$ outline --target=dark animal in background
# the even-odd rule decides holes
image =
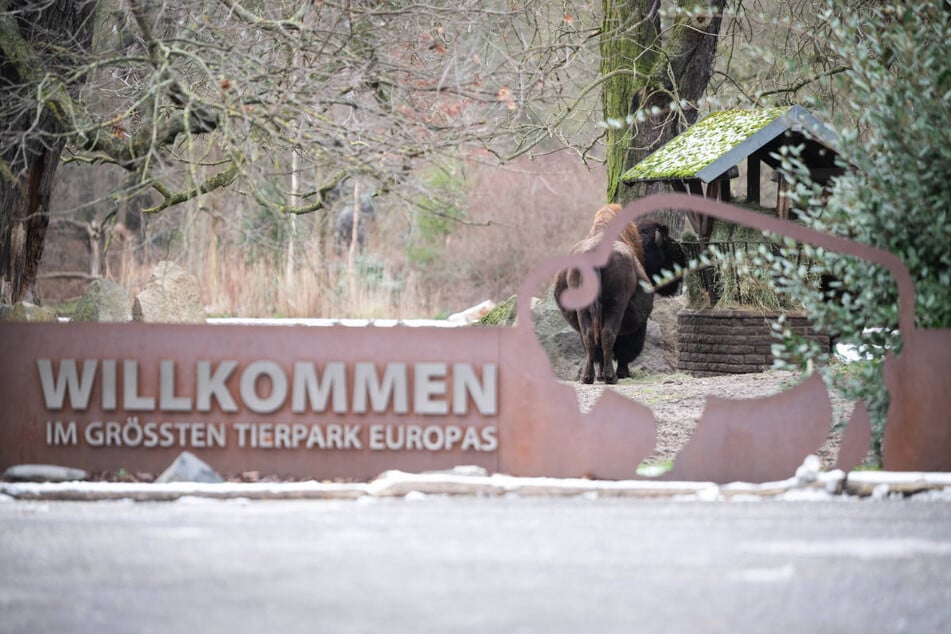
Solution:
[[[343,247],[349,246],[352,241],[354,210],[352,204],[347,204],[338,215],[335,226],[335,240],[338,251]],[[375,218],[375,206],[371,197],[365,197],[361,196],[360,213],[357,229],[357,238],[358,246],[362,250],[365,240],[366,224]]]
[[[642,263],[648,278],[653,283],[654,276],[661,275],[665,270],[673,272],[675,264],[682,268],[686,266],[686,255],[681,245],[670,237],[667,225],[653,219],[640,219],[635,223],[642,241],[644,257]],[[647,318],[640,320],[640,314],[650,315],[653,305],[653,295],[651,295],[651,302],[648,306],[645,299],[643,305],[634,307],[629,311],[631,333],[619,336],[615,344],[614,351],[618,366],[618,375],[623,377],[628,375],[627,365],[635,360],[642,351],[646,340]],[[667,297],[675,296],[680,291],[681,277],[654,289],[657,294]]]
[[[629,377],[628,363],[641,351],[646,333],[646,324],[653,306],[653,292],[642,287],[641,282],[649,282],[643,267],[643,247],[636,223],[630,223],[613,243],[609,259],[605,266],[596,271],[600,287],[597,297],[590,305],[578,310],[567,310],[558,302],[565,319],[580,335],[585,351],[585,361],[581,376],[582,383],[592,383],[596,375],[606,383],[616,383],[619,378]],[[604,229],[614,218],[621,209],[619,205],[607,205],[598,211],[588,236],[573,247],[572,253],[589,253],[595,249],[601,240]],[[570,268],[556,275],[554,293],[557,302],[566,288],[579,286],[581,282],[580,271]],[[614,366],[615,355],[619,362],[616,372]]]
[[[670,237],[667,225],[654,219],[642,219],[636,222],[643,245],[644,255],[643,263],[645,271],[653,283],[654,276],[661,275],[664,270],[673,271],[675,263],[683,269],[686,265],[686,255],[681,245]],[[680,291],[681,279],[679,278],[654,290],[659,294],[668,298],[675,295]]]

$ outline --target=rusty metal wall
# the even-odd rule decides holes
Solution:
[[[368,479],[387,469],[422,471],[472,464],[512,475],[636,478],[636,468],[654,449],[656,425],[650,408],[607,390],[589,413],[580,412],[573,387],[557,382],[527,318],[513,328],[410,328],[294,327],[127,324],[0,324],[0,469],[16,463],[56,463],[98,471],[159,471],[183,449],[192,450],[223,474],[254,470],[269,474],[322,479]],[[590,302],[598,290],[594,269],[607,260],[608,246],[626,222],[656,209],[683,209],[737,222],[882,264],[897,277],[904,351],[887,362],[886,371],[892,398],[885,441],[885,468],[907,470],[951,470],[951,330],[921,331],[914,329],[914,291],[908,271],[894,255],[806,229],[793,223],[693,196],[664,193],[629,204],[606,232],[603,247],[589,254],[556,257],[542,263],[527,278],[518,297],[519,315],[529,315],[531,294],[548,283],[559,270],[572,266],[581,270],[586,284],[562,300],[577,307]],[[755,482],[788,478],[805,456],[820,448],[832,424],[828,393],[817,376],[781,395],[751,400],[709,399],[694,435],[679,455],[668,478]],[[198,362],[207,362],[211,371],[229,360],[236,366],[220,389],[239,396],[247,368],[267,369],[294,381],[295,363],[313,364],[319,373],[331,362],[342,363],[352,389],[357,364],[371,363],[378,374],[397,364],[407,364],[408,412],[400,413],[392,401],[383,412],[326,411],[293,412],[291,395],[276,405],[267,405],[273,386],[267,372],[252,385],[255,407],[236,397],[236,411],[224,411],[219,398],[205,411],[196,411]],[[466,413],[454,413],[454,364],[460,364],[482,379],[496,368],[496,408],[480,413],[472,397],[465,399]],[[81,392],[82,362],[96,360],[98,372],[89,387],[91,400],[84,408],[46,406],[62,376],[62,359],[75,359],[79,365],[73,392]],[[870,438],[867,413],[859,406],[845,431],[838,466],[849,470],[865,456]],[[417,428],[417,444],[409,449],[371,448],[371,428],[395,430]],[[150,446],[127,425],[134,416],[138,425],[170,423],[178,435],[173,446]],[[349,430],[348,447],[307,447],[300,434],[319,428],[325,437],[331,424]],[[134,390],[126,395],[122,361],[138,362]],[[206,425],[217,425],[227,441],[210,443]],[[99,437],[106,423],[124,425],[119,436]],[[174,376],[162,381],[162,361],[174,361]],[[104,369],[103,361],[115,361],[115,381]],[[257,447],[250,447],[251,428],[259,435]],[[69,435],[68,422],[75,421],[75,437]],[[47,373],[46,395],[40,375]],[[87,428],[100,424],[88,439]]]

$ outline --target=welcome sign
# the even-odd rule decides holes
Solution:
[[[557,382],[527,318],[513,328],[234,326],[129,324],[0,324],[0,469],[23,463],[51,463],[97,471],[160,471],[187,448],[225,475],[249,471],[310,478],[371,478],[388,469],[426,471],[468,464],[511,475],[635,479],[637,467],[655,448],[656,424],[650,408],[606,389],[590,412],[580,412],[574,386]],[[896,470],[951,469],[951,396],[945,385],[951,369],[951,331],[914,328],[914,287],[907,269],[894,255],[758,213],[692,196],[664,193],[629,204],[605,232],[605,241],[594,252],[549,259],[532,272],[518,295],[518,315],[530,315],[530,296],[568,266],[580,270],[584,284],[563,294],[562,303],[575,308],[591,303],[598,289],[595,269],[607,262],[611,242],[628,221],[655,209],[683,209],[747,225],[881,264],[896,276],[903,354],[886,359],[885,373],[892,403],[886,424],[885,468]],[[709,398],[694,434],[678,455],[669,479],[766,481],[789,477],[806,456],[822,447],[833,421],[829,394],[816,375],[778,396],[744,400]],[[858,404],[844,432],[837,467],[848,470],[863,460],[870,442],[868,413]]]
[[[271,473],[315,477],[373,477],[383,464],[416,469],[443,468],[465,463],[496,469],[500,415],[499,332],[473,329],[463,346],[447,329],[399,327],[386,328],[111,324],[4,324],[0,329],[5,351],[0,379],[3,407],[3,463],[11,462],[9,447],[20,447],[15,460],[23,462],[56,462],[97,470],[124,468],[146,471],[162,469],[181,450],[195,451],[222,473],[258,469]]]
[[[496,364],[485,365],[480,378],[469,363],[453,363],[451,371],[445,362],[412,363],[412,399],[406,362],[388,363],[379,372],[375,362],[358,362],[350,373],[343,362],[327,362],[319,372],[316,362],[294,362],[291,382],[279,362],[257,360],[240,369],[237,395],[233,394],[227,380],[239,369],[237,361],[198,361],[193,372],[196,379],[193,389],[178,395],[176,360],[159,361],[158,396],[142,394],[138,360],[84,360],[79,371],[76,359],[61,359],[58,372],[51,359],[36,359],[45,407],[52,412],[62,410],[67,399],[72,411],[87,411],[94,386],[99,386],[102,411],[140,413],[154,418],[172,412],[193,412],[200,416],[215,411],[226,413],[270,414],[285,408],[289,399],[292,414],[341,415],[349,412],[380,415],[387,413],[465,416],[471,400],[481,415],[497,415]],[[450,450],[459,442],[462,450],[493,451],[496,447],[495,429],[458,426],[369,425],[369,440],[361,434],[361,424],[317,423],[234,423],[238,446],[254,448],[361,449],[364,441],[374,450]],[[96,421],[87,425],[82,436],[90,446],[124,446],[165,447],[190,445],[194,448],[226,447],[225,423],[184,422],[140,423],[138,416],[130,416],[126,423]],[[75,420],[67,424],[47,421],[47,444],[78,444]],[[121,362],[122,392],[117,391],[117,365]],[[267,395],[261,393],[262,378]]]

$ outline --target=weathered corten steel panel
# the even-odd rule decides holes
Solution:
[[[451,329],[172,325],[142,324],[3,324],[0,329],[5,357],[0,375],[0,467],[17,462],[52,462],[96,470],[161,471],[182,449],[190,449],[222,473],[258,470],[263,473],[320,478],[369,478],[390,467],[418,470],[441,469],[464,463],[498,470],[496,441],[482,431],[495,425],[498,416],[481,414],[468,397],[465,414],[453,414],[453,366],[461,363],[482,380],[488,367],[497,365],[500,330],[474,329],[461,339]],[[82,376],[84,360],[98,361],[87,407],[74,409],[67,398],[61,409],[47,409],[37,359],[55,359],[56,380],[63,381],[62,359],[77,359],[77,376]],[[369,362],[383,379],[386,368],[406,368],[405,406],[390,398],[387,412],[374,412],[371,400],[360,414],[354,398],[356,365]],[[333,393],[329,393],[326,411],[313,412],[309,397],[303,413],[292,412],[294,394],[306,394],[306,389],[295,389],[298,362],[329,384],[328,363],[343,364],[343,412],[334,412]],[[84,436],[90,422],[117,422],[122,426],[135,416],[141,429],[150,422],[172,424],[173,446],[144,447],[152,437],[128,436],[101,440],[107,430],[94,427],[91,437],[93,447]],[[408,451],[371,448],[372,425],[403,429],[403,445],[410,427],[418,430],[418,442]],[[419,383],[413,367],[431,362],[447,366],[428,380],[436,392],[420,395],[420,401],[450,409],[446,415],[421,413],[414,398]],[[266,402],[255,404],[257,410],[271,410],[272,376],[286,376],[286,396],[273,411],[255,412],[242,395],[242,378],[256,376],[254,393]],[[47,421],[77,421],[76,442],[65,446],[47,446]],[[116,404],[107,408],[103,404],[104,360],[115,360]],[[166,407],[162,407],[161,361],[174,360],[174,386],[166,380]],[[123,361],[137,361],[136,393],[127,395]],[[446,433],[424,432],[436,424],[443,430],[454,427],[462,434],[446,450]],[[201,362],[210,364],[204,385],[218,388],[200,390],[196,385]],[[237,362],[225,382],[210,380],[228,362]],[[209,425],[223,425],[224,446],[210,437]],[[197,395],[205,391],[210,406],[200,412]],[[248,372],[261,362],[278,364],[262,368],[268,372]],[[152,407],[135,404],[142,399],[155,399]],[[466,451],[461,450],[468,429],[471,436]],[[320,436],[311,436],[313,424],[320,426]],[[151,428],[161,443],[161,428]],[[392,447],[402,437],[391,433]],[[378,437],[386,445],[386,429]],[[280,424],[289,434],[277,432]]]
[[[556,381],[528,317],[531,295],[566,267],[579,268],[586,283],[561,298],[575,308],[588,304],[598,291],[594,268],[607,260],[608,246],[626,222],[649,211],[666,208],[689,210],[783,234],[802,241],[884,264],[898,280],[904,351],[885,365],[892,397],[886,437],[885,466],[892,469],[951,469],[951,332],[914,330],[914,292],[908,272],[895,256],[750,211],[692,196],[665,194],[631,203],[605,232],[604,243],[592,253],[547,259],[527,277],[518,298],[519,324],[514,328],[296,327],[123,324],[0,324],[0,469],[15,463],[51,462],[98,471],[159,471],[184,448],[193,451],[223,473],[247,471],[315,478],[370,478],[387,469],[430,470],[470,463],[513,475],[584,476],[612,479],[635,478],[637,465],[654,450],[656,428],[651,409],[607,389],[590,413],[580,412],[573,387]],[[758,481],[787,478],[806,455],[817,451],[832,423],[828,395],[817,377],[781,395],[751,400],[709,399],[695,434],[678,457],[670,477]],[[869,437],[867,413],[859,407],[846,430],[838,467],[850,469],[866,455]]]

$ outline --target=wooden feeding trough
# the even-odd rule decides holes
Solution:
[[[809,111],[798,105],[784,107],[743,110],[725,110],[711,113],[634,166],[621,177],[622,182],[629,184],[640,182],[665,182],[675,191],[727,202],[735,198],[730,182],[740,176],[740,164],[745,161],[746,199],[738,204],[761,209],[761,168],[763,163],[774,171],[773,178],[779,182],[775,211],[779,218],[789,218],[788,199],[783,195],[788,185],[780,173],[781,161],[776,158],[783,146],[804,146],[800,158],[807,167],[813,180],[822,184],[843,171],[837,164],[834,133]],[[700,214],[689,213],[688,218],[703,245],[707,243],[713,230],[713,219]]]
[[[739,204],[786,219],[792,216],[787,191],[790,185],[782,172],[780,155],[783,147],[801,146],[800,159],[808,169],[812,180],[823,185],[842,172],[835,147],[835,134],[810,112],[799,105],[785,107],[744,110],[727,110],[711,113],[634,166],[621,177],[622,183],[663,182],[675,191],[726,202],[738,197],[730,184],[744,172],[746,196]],[[778,313],[739,311],[685,310],[678,316],[678,368],[697,374],[743,373],[760,371],[772,365],[770,319],[777,317]],[[709,245],[714,228],[714,217],[687,211],[687,218],[699,239],[690,250],[694,256]],[[762,164],[772,169],[772,180],[778,183],[775,208],[766,208],[761,203]],[[718,291],[713,267],[698,270],[699,281],[714,305],[717,301]],[[805,315],[790,315],[798,333],[828,345],[828,335],[813,332]]]

